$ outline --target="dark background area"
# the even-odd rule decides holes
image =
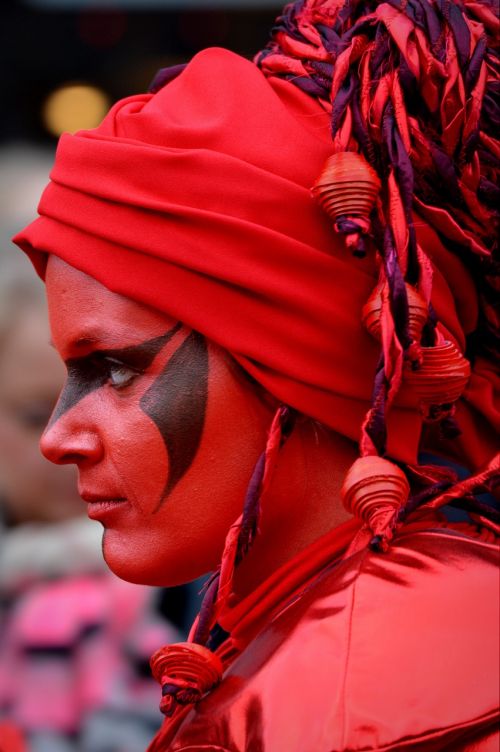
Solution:
[[[53,90],[65,83],[80,82],[92,84],[104,90],[112,101],[124,96],[145,90],[158,69],[175,63],[188,61],[198,50],[208,46],[223,46],[250,57],[266,44],[273,21],[281,7],[280,3],[264,2],[258,6],[226,1],[225,6],[187,3],[177,2],[175,8],[166,0],[164,5],[158,0],[153,5],[131,0],[124,2],[56,2],[4,0],[0,12],[0,78],[2,110],[0,120],[0,141],[28,140],[47,145],[55,143],[55,139],[44,128],[41,113],[44,101]]]

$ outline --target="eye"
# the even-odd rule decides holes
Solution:
[[[109,359],[107,359],[108,371],[109,376],[108,381],[111,386],[116,389],[120,389],[130,385],[139,374],[137,370],[131,368],[120,362]]]

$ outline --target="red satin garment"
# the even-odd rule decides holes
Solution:
[[[2,721],[4,722],[0,722],[0,752],[27,752],[26,746],[23,740],[22,735],[18,728],[14,725],[8,722]]]
[[[150,747],[149,752],[342,752],[354,750],[435,750],[492,752],[498,750],[499,661],[497,632],[499,601],[498,548],[494,543],[470,537],[457,529],[442,528],[438,521],[432,530],[427,522],[407,526],[386,555],[365,549],[325,569],[303,593],[286,602],[226,671],[221,685],[185,715],[177,730],[168,732],[168,723]]]

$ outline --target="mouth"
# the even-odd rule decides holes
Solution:
[[[81,493],[81,498],[86,501],[88,506],[87,511],[88,517],[92,519],[101,519],[110,515],[118,511],[118,508],[127,502],[127,498],[119,497],[114,498],[106,497],[101,497],[90,494]]]

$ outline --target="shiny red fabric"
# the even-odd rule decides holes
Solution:
[[[156,94],[134,96],[117,103],[97,130],[62,136],[50,182],[39,205],[41,217],[14,239],[31,257],[42,278],[47,253],[54,253],[118,293],[160,309],[192,326],[231,352],[244,368],[279,399],[356,441],[371,397],[378,346],[362,328],[361,309],[377,281],[373,254],[362,260],[351,257],[310,195],[310,188],[332,150],[328,118],[317,102],[286,81],[266,79],[252,63],[222,49],[209,49],[197,55],[181,74]],[[416,231],[422,233],[424,249],[437,261],[433,301],[445,331],[463,347],[464,333],[474,327],[477,307],[474,289],[462,264],[441,246],[436,235],[427,239],[425,222]],[[415,462],[422,421],[416,404],[397,404],[389,418],[389,453],[404,461]],[[473,376],[468,395],[489,426],[497,413],[486,392],[491,388]],[[475,418],[466,437],[478,466],[492,455],[488,430],[477,432]],[[462,289],[467,289],[466,306],[462,306]]]
[[[424,521],[407,527],[383,557],[365,548],[335,564],[325,564],[344,543],[344,527],[332,532],[322,543],[325,566],[311,582],[305,551],[299,561],[289,563],[281,579],[285,582],[295,568],[296,582],[309,583],[304,592],[284,601],[226,671],[221,684],[174,724],[168,722],[149,748],[149,752],[202,752],[345,752],[349,750],[407,750],[469,752],[493,752],[498,749],[499,643],[495,629],[485,630],[483,625],[498,623],[499,613],[498,546],[487,539],[473,539],[459,529],[440,527],[445,523]],[[268,582],[250,597],[249,612],[255,612],[255,601],[270,596]],[[240,603],[230,628],[237,634],[245,602]],[[286,593],[276,576],[276,589]],[[312,560],[317,563],[317,550]]]
[[[13,724],[4,721],[0,721],[0,752],[27,752],[25,743],[24,743],[21,732]]]

